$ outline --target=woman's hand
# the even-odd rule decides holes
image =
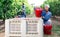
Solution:
[[[44,16],[40,17],[43,18],[44,18]]]

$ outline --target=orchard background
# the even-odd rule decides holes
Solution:
[[[27,15],[29,15],[34,12],[33,9],[34,7],[28,3],[28,0],[0,0],[0,35],[1,33],[0,37],[4,37],[5,27],[4,23],[5,19],[13,18],[18,15],[16,14],[21,11],[22,11],[22,3],[24,2],[26,6],[26,11]],[[45,3],[46,4],[49,4],[50,6],[50,10],[52,13],[52,23],[53,27],[52,31],[52,35],[45,35],[45,37],[60,37],[60,0],[45,0],[47,1],[43,1],[45,2],[39,6],[43,8],[44,8]]]

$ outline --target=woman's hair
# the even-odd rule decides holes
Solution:
[[[50,11],[51,11],[50,7],[49,10]]]

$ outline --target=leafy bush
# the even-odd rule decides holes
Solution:
[[[11,18],[15,17],[16,15],[17,17],[17,13],[22,10],[22,3],[24,3],[26,7],[26,13],[29,14],[31,13],[29,12],[32,12],[31,8],[32,10],[32,6],[28,4],[27,0],[0,0],[0,19]]]

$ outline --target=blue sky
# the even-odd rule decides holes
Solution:
[[[47,1],[45,0],[28,0],[28,2],[30,5],[33,4],[33,6],[39,6],[45,2],[43,1]]]

